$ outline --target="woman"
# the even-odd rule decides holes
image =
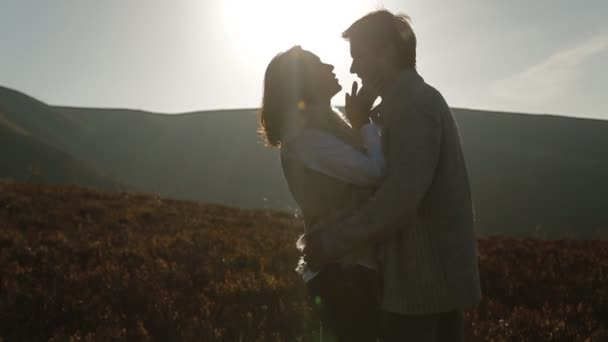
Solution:
[[[351,127],[331,108],[330,100],[342,89],[332,71],[334,66],[323,63],[315,54],[296,46],[275,57],[269,64],[265,73],[263,103],[259,113],[261,132],[269,146],[280,148],[281,162],[285,178],[292,194],[302,211],[307,232],[313,231],[318,223],[338,221],[363,204],[373,192],[383,173],[384,163],[378,127],[369,121],[367,114],[357,117],[350,112]],[[318,310],[326,332],[333,336],[339,341],[376,341],[378,328],[377,308],[378,286],[378,272],[371,250],[359,251],[344,259],[324,266],[318,273],[310,270],[301,262],[298,269],[306,282],[314,307]]]

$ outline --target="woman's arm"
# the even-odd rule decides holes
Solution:
[[[365,186],[376,185],[384,174],[385,162],[383,154],[379,130],[375,124],[371,123],[363,126],[360,131],[367,150],[367,154],[361,152],[333,135],[320,130],[308,128],[302,131],[299,136],[284,146],[283,154],[287,152],[289,156],[297,159],[313,170],[355,185]]]

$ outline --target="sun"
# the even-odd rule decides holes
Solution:
[[[375,8],[376,1],[356,0],[255,0],[223,0],[223,10],[222,27],[232,40],[235,47],[235,52],[242,55],[244,61],[256,66],[268,63],[273,56],[297,44],[329,61],[348,58],[348,48],[346,44],[341,38],[341,34],[354,20]]]

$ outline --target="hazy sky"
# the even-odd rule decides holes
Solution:
[[[172,113],[207,109],[257,107],[260,102],[264,69],[273,55],[295,43],[301,44],[336,66],[336,72],[344,88],[349,90],[353,77],[348,71],[350,60],[347,43],[340,38],[340,33],[355,19],[380,5],[394,12],[402,11],[411,15],[418,40],[418,70],[425,79],[441,91],[452,106],[485,109],[608,118],[608,0],[458,0],[387,0],[383,1],[353,0],[102,0],[0,0],[0,85],[20,90],[50,104],[97,107],[122,107]],[[343,105],[343,92],[333,100],[336,105]]]

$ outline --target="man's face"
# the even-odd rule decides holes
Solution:
[[[368,46],[357,40],[350,40],[350,50],[352,61],[350,72],[357,75],[361,80],[364,85],[376,75],[376,73],[380,72],[380,59],[378,55],[378,51],[374,51]]]

